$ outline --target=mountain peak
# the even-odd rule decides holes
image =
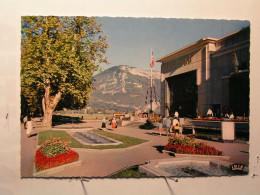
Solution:
[[[126,69],[133,68],[128,65],[121,65],[117,66],[117,67],[123,70],[128,70]]]
[[[121,65],[112,67],[106,70],[101,73],[94,76],[95,80],[93,84],[95,88],[91,95],[89,106],[95,108],[103,108],[116,110],[121,111],[127,111],[139,109],[144,111],[147,106],[147,94],[148,86],[150,82],[150,71],[128,66],[129,65]],[[153,89],[153,95],[154,99],[159,100],[160,90],[160,72],[156,71],[153,71],[153,85],[156,89]],[[159,109],[159,102],[157,106]]]
[[[142,70],[136,67],[132,67],[128,65],[120,65],[118,66],[114,66],[110,68],[105,70],[104,72],[100,73],[101,74],[107,72],[107,71],[112,72],[117,72],[115,73],[124,72],[129,73],[133,75],[136,75],[148,78],[150,78],[151,74],[151,71],[149,70]],[[154,75],[152,75],[154,79],[160,79],[160,72],[153,70],[152,73]],[[98,73],[97,75],[99,75]]]

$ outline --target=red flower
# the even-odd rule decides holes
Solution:
[[[71,150],[67,153],[62,153],[64,154],[57,155],[53,157],[48,157],[42,153],[40,149],[39,148],[36,152],[35,159],[35,166],[37,170],[37,171],[44,170],[58,166],[76,161],[78,160],[79,156],[75,151]]]
[[[173,139],[169,139],[169,142],[165,147],[166,150],[172,151],[176,153],[187,154],[192,154],[211,155],[222,155],[222,152],[218,150],[213,147],[207,146],[208,145],[204,142],[196,142],[195,143],[194,138],[188,138],[186,143],[180,140],[183,138],[171,138]],[[180,146],[179,141],[179,139],[181,144]],[[192,144],[188,144],[192,142]]]

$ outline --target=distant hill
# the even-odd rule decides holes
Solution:
[[[147,92],[147,88],[150,84],[150,71],[142,70],[134,67],[130,67],[126,65],[121,65],[119,66],[111,67],[103,72],[98,74],[94,76],[95,80],[94,84],[95,90],[93,90],[88,107],[95,108],[99,108],[118,111],[131,112],[135,110],[148,111],[150,110],[149,96],[146,101]],[[160,95],[160,72],[156,71],[153,71],[153,84],[155,87],[155,91],[157,102],[153,102],[153,111],[158,113],[160,105],[159,103]],[[154,88],[153,91],[153,97],[155,97],[154,94]],[[147,104],[145,103],[147,100]]]

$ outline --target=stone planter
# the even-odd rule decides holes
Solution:
[[[47,177],[54,176],[54,174],[62,171],[67,168],[75,167],[80,166],[81,166],[82,162],[82,160],[77,160],[79,161],[74,161],[74,162],[58,166],[58,167],[51,168],[46,170],[40,171],[37,172],[35,168],[35,166],[34,164],[33,175],[35,177]]]
[[[166,150],[162,150],[163,153],[167,153],[172,154],[177,158],[190,157],[205,158],[213,158],[217,159],[226,160],[226,161],[230,160],[230,157],[229,156],[225,156],[211,155],[206,155],[190,154],[180,154],[170,151]]]
[[[144,173],[151,177],[173,177],[177,178],[182,177],[196,177],[193,173],[200,173],[199,177],[204,176],[202,177],[215,176],[230,176],[237,175],[237,172],[230,172],[230,167],[232,163],[221,159],[208,157],[208,155],[202,155],[209,158],[203,158],[197,157],[200,155],[191,155],[188,157],[181,158],[177,158],[157,159],[148,161],[145,165],[140,165],[138,169],[140,173]],[[191,167],[192,171],[188,172],[179,167]],[[249,172],[248,167],[244,167],[243,173],[239,174],[244,175]]]

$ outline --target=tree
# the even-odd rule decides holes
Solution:
[[[33,16],[22,17],[22,29],[21,82],[21,94],[27,101],[31,112],[44,112],[43,122],[43,126],[51,126],[53,113],[56,107],[77,108],[84,108],[88,102],[91,91],[93,87],[93,77],[94,71],[98,70],[100,63],[108,63],[104,55],[108,47],[108,45],[101,29],[101,25],[97,25],[95,17],[79,17]]]

